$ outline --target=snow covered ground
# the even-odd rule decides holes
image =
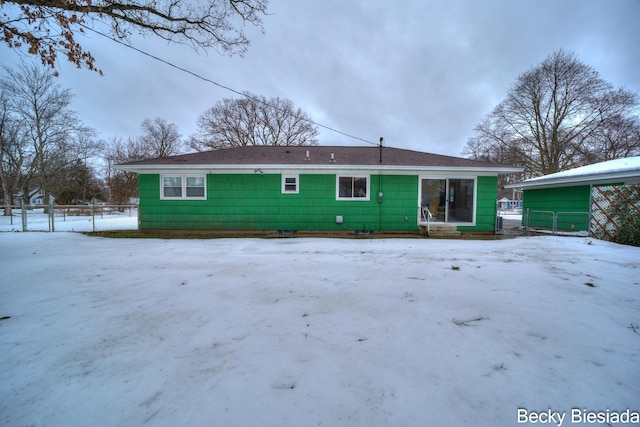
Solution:
[[[640,249],[586,238],[543,236],[490,241],[407,239],[222,239],[200,240],[105,239],[73,233],[4,233],[0,233],[0,350],[0,425],[13,426],[510,426],[541,424],[518,422],[518,414],[555,414],[547,425],[557,425],[562,413],[564,426],[615,424],[610,417],[640,410]],[[603,413],[610,418],[600,423],[573,422],[571,410]]]

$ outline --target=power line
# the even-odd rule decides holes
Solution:
[[[262,103],[273,108],[279,109],[279,107],[271,105],[264,101],[224,85],[173,63],[119,40],[93,28],[87,26],[83,24],[78,24],[83,28],[124,46],[153,59],[209,83],[254,101]],[[342,135],[360,141],[377,146],[378,144],[322,124],[309,119],[303,118],[303,120],[317,126]]]

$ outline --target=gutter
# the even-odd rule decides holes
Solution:
[[[168,164],[142,165],[115,165],[113,169],[124,171],[140,173],[165,173],[169,171],[195,171],[203,173],[253,173],[258,169],[266,173],[280,173],[284,171],[299,171],[325,173],[332,173],[336,171],[378,171],[388,174],[396,172],[424,174],[426,172],[442,172],[451,173],[452,171],[491,175],[522,172],[523,168],[511,167],[498,168],[490,167],[483,168],[473,167],[439,166],[415,166],[375,165],[337,165],[335,163],[330,165],[271,164],[229,165],[197,164],[184,165]]]
[[[627,184],[636,183],[640,183],[640,171],[623,171],[619,172],[615,172],[603,173],[595,175],[579,175],[567,177],[549,178],[540,177],[514,184],[507,184],[503,188],[551,188],[565,186],[591,185],[598,183],[605,183],[614,180],[622,181]]]

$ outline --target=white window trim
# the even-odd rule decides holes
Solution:
[[[356,173],[346,173],[342,174],[336,174],[336,200],[341,201],[370,201],[370,184],[371,182],[370,175],[366,174]],[[340,178],[366,178],[366,197],[340,197]]]
[[[207,196],[207,178],[205,174],[160,174],[160,200],[206,200]],[[182,186],[181,195],[180,197],[164,197],[164,177],[180,177]],[[187,178],[203,178],[204,184],[204,196],[193,197],[187,197]]]
[[[281,189],[281,193],[284,194],[299,194],[299,189],[300,185],[299,180],[299,175],[297,174],[282,174]],[[296,187],[295,191],[287,190],[286,189],[286,179],[289,178],[295,178]]]

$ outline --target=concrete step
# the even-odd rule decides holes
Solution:
[[[462,233],[456,230],[458,229],[454,226],[440,224],[436,225],[432,224],[428,227],[429,231],[427,234],[427,226],[420,226],[420,230],[422,235],[427,237],[436,238],[460,238]]]

